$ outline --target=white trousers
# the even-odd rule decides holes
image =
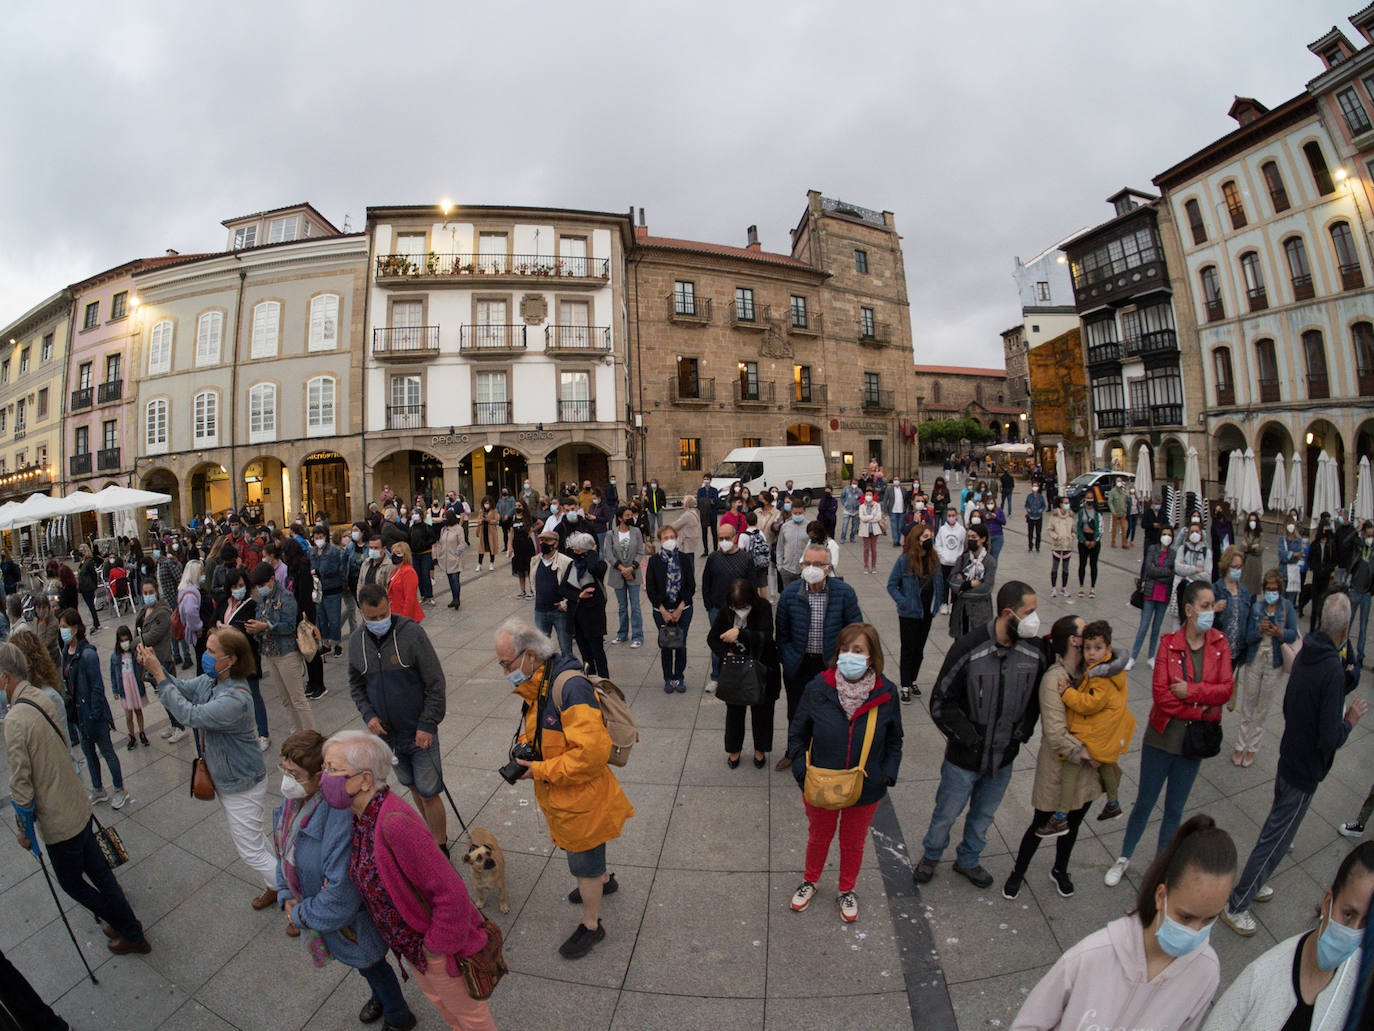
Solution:
[[[268,888],[276,889],[276,858],[265,831],[264,822],[267,782],[266,777],[248,791],[229,794],[217,791],[217,796],[225,812],[230,836],[242,860],[259,874]]]

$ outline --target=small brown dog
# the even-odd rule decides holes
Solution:
[[[499,910],[504,914],[509,912],[505,872],[504,856],[494,836],[485,828],[474,826],[469,831],[470,844],[462,860],[471,866],[476,907],[480,909],[484,907],[486,891],[496,891],[499,896]]]

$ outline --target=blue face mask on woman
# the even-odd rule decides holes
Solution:
[[[840,674],[847,680],[853,682],[862,678],[869,668],[869,657],[853,652],[844,652],[837,657],[837,668]]]
[[[216,657],[207,651],[202,654],[201,663],[201,667],[204,674],[213,678],[217,676],[216,666],[217,662]]]
[[[1365,931],[1348,927],[1334,921],[1334,899],[1327,912],[1327,925],[1319,937],[1317,944],[1317,966],[1324,971],[1333,971],[1359,948]]]
[[[1277,603],[1280,597],[1280,592],[1271,590],[1269,591],[1265,591],[1263,597],[1266,604],[1273,605]]]
[[[66,644],[71,642],[73,635],[72,629],[68,627],[60,627],[59,630],[61,641]]]
[[[1214,621],[1215,613],[1211,610],[1196,613],[1196,624],[1199,629],[1205,631],[1212,628]]]
[[[1163,921],[1156,933],[1156,939],[1162,951],[1175,958],[1186,956],[1204,944],[1209,936],[1215,920],[1195,931],[1169,917],[1167,913],[1167,891],[1162,911]]]

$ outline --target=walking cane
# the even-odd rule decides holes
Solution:
[[[61,918],[88,974],[93,985],[98,985],[99,982],[83,953],[60,902],[54,885],[45,862],[35,842],[31,844],[32,850],[37,857]]]

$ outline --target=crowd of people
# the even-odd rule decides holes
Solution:
[[[731,770],[741,765],[748,721],[754,768],[765,767],[773,751],[776,702],[785,698],[787,737],[774,770],[792,770],[809,824],[803,879],[792,896],[792,910],[812,905],[834,837],[839,836],[838,916],[859,919],[856,886],[868,830],[903,758],[902,707],[920,697],[922,659],[937,615],[951,638],[928,700],[945,749],[931,814],[911,876],[918,886],[936,877],[956,821],[964,817],[951,870],[982,890],[996,879],[981,863],[987,832],[1013,777],[1014,758],[1040,728],[1031,815],[1001,894],[1016,900],[1040,842],[1055,838],[1052,880],[1070,898],[1069,862],[1083,819],[1100,798],[1099,821],[1128,817],[1119,857],[1104,872],[1105,885],[1121,883],[1162,792],[1161,828],[1134,909],[1069,950],[1023,1005],[1014,1027],[1132,1026],[1140,1006],[1157,1007],[1162,1025],[1251,1028],[1358,1013],[1370,974],[1351,971],[1374,887],[1374,845],[1363,843],[1345,858],[1323,900],[1317,929],[1266,952],[1210,1010],[1219,967],[1206,938],[1218,918],[1242,936],[1258,930],[1251,903],[1269,901],[1269,883],[1339,749],[1367,710],[1362,699],[1347,703],[1364,665],[1374,525],[1353,526],[1338,513],[1301,532],[1296,512],[1272,544],[1276,561],[1264,569],[1265,538],[1258,515],[1234,521],[1224,504],[1171,523],[1163,498],[1141,496],[1121,480],[1077,507],[1032,469],[1023,501],[1027,550],[1038,554],[1044,527],[1051,551],[1049,599],[1075,600],[1095,597],[1101,550],[1132,549],[1143,535],[1134,603],[1140,622],[1129,650],[1109,622],[1068,610],[1044,627],[1036,590],[1027,581],[997,577],[1017,481],[1007,471],[956,459],[926,488],[874,464],[837,490],[714,488],[710,478],[672,507],[655,479],[622,497],[614,477],[546,494],[528,484],[472,503],[453,492],[406,503],[388,489],[344,530],[321,517],[280,526],[247,520],[240,512],[122,542],[110,555],[87,543],[75,569],[49,562],[44,590],[9,596],[0,685],[11,708],[4,727],[13,798],[24,847],[42,837],[59,884],[94,914],[112,952],[152,948],[97,843],[93,805],[128,805],[109,695],[120,704],[130,752],[150,745],[144,719],[151,692],[167,714],[169,745],[190,736],[240,859],[262,880],[249,904],[285,913],[284,934],[302,937],[321,966],[331,956],[359,971],[370,991],[358,1019],[414,1027],[388,951],[454,1029],[495,1027],[471,971],[500,941],[451,863],[439,731],[446,714],[447,677],[424,624],[441,573],[460,610],[463,561],[476,548],[475,570],[491,573],[503,557],[529,615],[502,624],[492,645],[501,670],[524,703],[507,777],[530,779],[554,843],[565,851],[581,919],[558,950],[565,960],[584,957],[606,937],[602,901],[619,890],[606,846],[635,814],[614,772],[630,745],[615,738],[609,646],[643,647],[642,594],[648,598],[665,693],[687,693],[688,640],[698,602],[709,658],[705,690],[726,704],[723,757]],[[1281,687],[1284,726],[1273,805],[1242,867],[1233,838],[1204,814],[1183,819],[1201,764],[1221,752],[1223,714],[1237,711],[1231,762],[1251,767]],[[840,576],[841,544],[859,540],[862,575],[877,575],[882,540],[895,552],[885,586],[897,616],[900,649],[897,677],[885,673],[883,644],[854,587]],[[316,731],[311,704],[325,694],[326,660],[344,660],[359,724],[327,739]],[[282,805],[269,815],[266,753],[273,745],[262,693],[265,680],[292,726],[278,747]],[[133,623],[117,623],[114,646],[103,663],[92,637],[101,630],[97,592],[129,599]],[[1151,708],[1139,737],[1128,705],[1128,677],[1148,636]],[[1121,760],[1139,752],[1138,788],[1133,800],[1121,799]],[[1362,812],[1340,829],[1358,838],[1374,808],[1374,788]],[[1291,966],[1291,997],[1260,991]],[[1077,553],[1077,599],[1068,590]]]

